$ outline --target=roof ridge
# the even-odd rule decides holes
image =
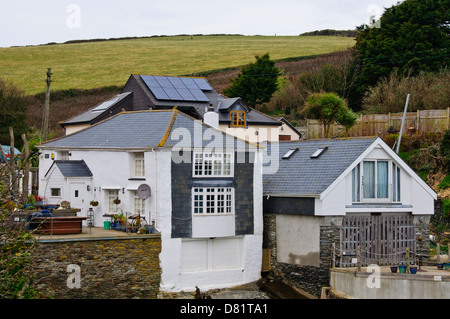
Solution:
[[[176,106],[172,109],[172,115],[170,119],[166,128],[166,130],[163,137],[159,143],[158,143],[157,147],[164,147],[164,146],[166,142],[169,137],[170,133],[171,132],[176,119],[179,111],[178,110]]]

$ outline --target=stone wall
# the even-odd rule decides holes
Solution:
[[[159,256],[161,249],[161,239],[159,235],[129,239],[91,239],[79,241],[62,241],[52,240],[39,242],[32,256],[35,287],[46,296],[57,299],[156,299],[159,291],[161,272],[159,262]]]

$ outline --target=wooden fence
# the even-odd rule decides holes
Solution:
[[[416,242],[415,227],[413,223],[411,215],[395,214],[397,215],[373,215],[355,216],[346,216],[342,224],[340,263],[341,267],[348,267],[355,266],[355,259],[359,256],[361,265],[377,264],[378,265],[392,265],[407,264],[408,260],[413,263],[415,262]],[[409,251],[409,256],[406,252]]]
[[[345,136],[351,137],[360,136],[379,136],[383,138],[390,134],[388,131],[392,127],[395,131],[400,131],[403,113],[390,113],[388,114],[380,114],[360,115],[356,123],[347,133],[341,125],[332,125],[330,128],[330,136],[344,137]],[[408,129],[413,126],[417,132],[426,133],[434,132],[443,133],[450,128],[450,108],[437,110],[423,110],[415,112],[408,112],[403,132],[404,135],[408,135]],[[317,138],[323,138],[323,125],[317,120],[307,120],[306,127],[306,138],[314,139]]]

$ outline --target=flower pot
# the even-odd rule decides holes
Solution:
[[[411,266],[410,269],[411,274],[416,274],[418,269],[419,268],[415,266]]]
[[[401,265],[400,267],[399,265],[399,272],[402,273],[406,273],[406,266],[405,265]]]
[[[396,266],[391,266],[390,268],[392,273],[397,273],[397,271],[398,267]]]
[[[449,270],[450,268],[450,263],[444,263],[444,270]]]
[[[442,263],[438,263],[437,266],[438,271],[439,270],[443,270],[444,266],[444,264]]]

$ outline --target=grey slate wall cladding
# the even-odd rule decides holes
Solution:
[[[172,186],[171,184],[172,192],[172,238],[190,238],[192,235],[192,185],[193,181],[192,172],[192,163],[187,163],[183,162],[176,164],[173,160],[171,165],[172,169]]]
[[[235,225],[236,235],[245,235],[254,233],[253,202],[253,190],[254,160],[253,153],[245,153],[245,163],[239,163],[239,158],[244,158],[242,154],[236,154],[235,167],[234,173],[236,186],[235,193]]]
[[[270,197],[267,200],[267,196],[264,196],[263,201],[263,214],[277,214],[300,215],[314,215],[315,202],[314,198],[299,198],[291,197],[293,198],[285,197]]]
[[[172,238],[190,238],[192,235],[192,188],[193,184],[192,163],[181,163],[177,164],[172,161],[172,223]],[[235,196],[235,234],[238,235],[254,234],[253,201],[253,174],[254,170],[253,157],[249,158],[248,152],[245,157],[245,163],[238,163],[236,161],[234,174]],[[236,154],[236,159],[244,158],[241,155]],[[230,180],[228,179],[218,178],[217,181]]]

